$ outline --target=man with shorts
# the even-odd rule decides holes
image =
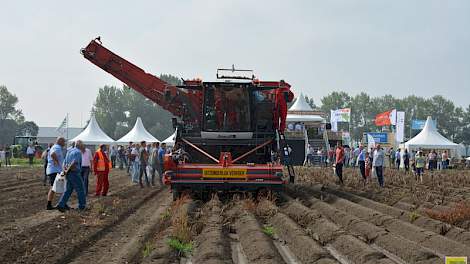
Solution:
[[[47,205],[46,209],[51,210],[56,209],[52,205],[52,201],[54,197],[54,192],[52,191],[52,187],[55,180],[57,173],[62,173],[62,168],[64,156],[63,155],[63,149],[65,145],[65,140],[63,137],[59,137],[54,145],[50,149],[47,158],[47,162],[46,173],[49,179],[50,185],[51,187],[48,193],[47,200]]]

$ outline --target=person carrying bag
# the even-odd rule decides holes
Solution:
[[[65,192],[66,184],[66,175],[63,171],[62,173],[58,173],[56,177],[55,178],[52,188],[52,191],[56,193],[61,194]]]

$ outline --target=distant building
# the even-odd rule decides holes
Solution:
[[[57,138],[57,137],[61,136],[68,139],[71,139],[75,137],[83,131],[83,128],[77,128],[69,127],[68,130],[66,129],[57,130],[57,127],[39,127],[39,129],[37,137],[37,143],[40,145],[45,146],[50,143],[54,143]]]

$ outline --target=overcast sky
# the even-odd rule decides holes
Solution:
[[[26,119],[35,121],[39,126],[58,126],[68,111],[73,126],[78,126],[86,121],[99,88],[107,84],[122,86],[116,79],[90,63],[79,54],[79,50],[95,37],[100,35],[105,46],[153,74],[170,73],[186,78],[200,77],[206,80],[214,80],[216,67],[236,65],[236,67],[253,69],[262,80],[285,80],[291,84],[296,94],[302,92],[313,97],[317,104],[321,97],[333,91],[344,90],[352,95],[364,91],[374,96],[388,94],[401,97],[413,94],[427,97],[438,94],[446,96],[460,106],[470,105],[470,0],[424,0],[420,1],[406,0],[361,0],[249,1],[203,0],[151,1],[2,1],[0,15],[0,82],[18,96]]]

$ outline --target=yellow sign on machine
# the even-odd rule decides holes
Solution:
[[[238,178],[245,179],[247,175],[247,169],[235,168],[207,168],[203,169],[203,178]]]

